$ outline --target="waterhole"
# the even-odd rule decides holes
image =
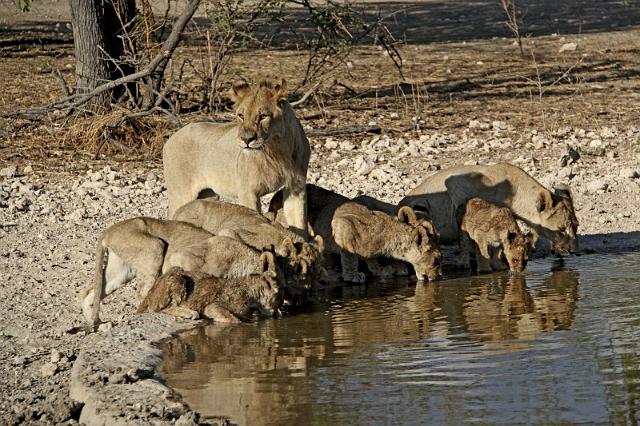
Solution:
[[[209,418],[225,418],[240,425],[285,424],[451,424],[468,423],[501,424],[598,423],[637,424],[640,410],[640,252],[620,255],[595,255],[531,262],[523,275],[504,273],[453,278],[433,283],[419,284],[406,280],[330,289],[318,293],[318,301],[307,311],[281,318],[230,326],[208,325],[183,334],[163,345],[164,358],[160,371],[167,384],[178,392],[192,408]]]

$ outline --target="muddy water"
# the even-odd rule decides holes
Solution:
[[[210,417],[222,416],[241,425],[275,424],[458,424],[463,422],[498,424],[598,423],[637,424],[640,413],[640,253],[620,255],[593,255],[569,258],[562,263],[549,261],[531,262],[526,273],[518,277],[505,274],[455,278],[429,284],[398,282],[329,290],[320,295],[328,301],[314,305],[311,311],[278,319],[227,327],[212,325],[197,329],[167,343],[161,373],[169,385],[178,391],[194,409]]]

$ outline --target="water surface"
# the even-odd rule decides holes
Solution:
[[[458,424],[462,423],[503,424],[596,423],[637,424],[640,408],[640,253],[619,255],[593,255],[568,258],[564,262],[547,260],[530,263],[525,275],[496,274],[464,277],[417,285],[408,281],[333,289],[318,295],[327,301],[314,304],[311,311],[273,320],[229,326],[209,325],[184,334],[164,344],[165,358],[160,370],[168,385],[181,394],[194,410],[212,418],[222,416],[240,425],[279,424]]]

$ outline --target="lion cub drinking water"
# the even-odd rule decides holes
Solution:
[[[249,247],[239,241],[223,236],[215,236],[204,230],[184,222],[163,220],[145,217],[137,217],[114,224],[102,233],[97,245],[94,282],[82,290],[80,297],[84,316],[91,327],[99,324],[99,312],[101,300],[137,276],[143,279],[138,288],[138,295],[140,299],[145,297],[156,278],[173,266],[179,266],[186,270],[197,270],[217,276],[239,277],[264,271],[260,252]],[[282,279],[282,273],[277,278]]]
[[[319,273],[320,269],[321,256],[323,249],[323,240],[321,236],[315,236],[310,242],[306,242],[303,238],[279,224],[272,222],[260,213],[243,206],[209,198],[192,201],[179,208],[174,215],[173,219],[190,223],[214,234],[227,236],[238,240],[258,250],[262,250],[272,247],[277,255],[287,259],[283,264],[285,274],[287,278],[288,287],[302,287],[308,289]]]
[[[201,316],[219,322],[238,322],[242,319],[246,319],[251,312],[257,310],[263,316],[269,317],[280,307],[282,299],[277,279],[277,275],[274,257],[272,253],[266,252],[261,255],[260,259],[263,266],[263,272],[259,274],[253,274],[240,278],[219,278],[200,272],[187,272],[177,267],[172,268],[157,280],[138,309],[137,313],[150,312],[160,312],[187,319],[197,319]]]
[[[427,279],[434,280],[441,275],[441,255],[438,244],[438,236],[431,223],[426,220],[418,220],[411,207],[401,208],[395,218],[378,211],[373,211],[343,196],[311,184],[307,184],[307,192],[310,224],[314,232],[323,236],[327,250],[341,254],[342,272],[343,280],[358,283],[365,281],[365,274],[358,271],[358,258],[365,259],[370,270],[377,275],[387,275],[391,273],[377,263],[377,257],[387,257],[411,263],[419,280]],[[269,209],[277,218],[280,205],[279,194],[275,194]]]
[[[478,272],[489,272],[493,269],[502,269],[502,257],[506,258],[510,270],[514,272],[522,272],[526,267],[529,252],[535,245],[537,237],[534,233],[523,235],[510,209],[506,208],[500,208],[480,198],[473,198],[467,201],[463,209],[459,209],[458,214],[460,225],[460,267],[469,268],[469,260],[471,252],[475,251]],[[495,248],[493,257],[489,251]]]

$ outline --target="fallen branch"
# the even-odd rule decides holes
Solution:
[[[382,132],[382,128],[378,126],[351,126],[347,127],[332,129],[316,129],[305,131],[307,136],[331,136],[347,134],[362,133],[372,133],[379,134]]]
[[[294,107],[298,106],[306,102],[309,97],[316,92],[320,85],[321,85],[322,81],[318,81],[315,85],[306,92],[301,98],[296,101],[290,103],[291,106]]]
[[[94,97],[121,85],[135,81],[149,76],[162,64],[166,64],[167,60],[171,57],[180,40],[180,36],[201,2],[201,0],[190,0],[183,13],[177,20],[169,36],[162,46],[160,51],[144,69],[135,73],[108,82],[85,94],[75,94],[61,99],[48,105],[41,107],[29,108],[13,112],[6,112],[0,113],[0,117],[14,117],[18,116],[26,118],[36,115],[45,114],[52,111],[70,108],[75,108],[83,104]]]

